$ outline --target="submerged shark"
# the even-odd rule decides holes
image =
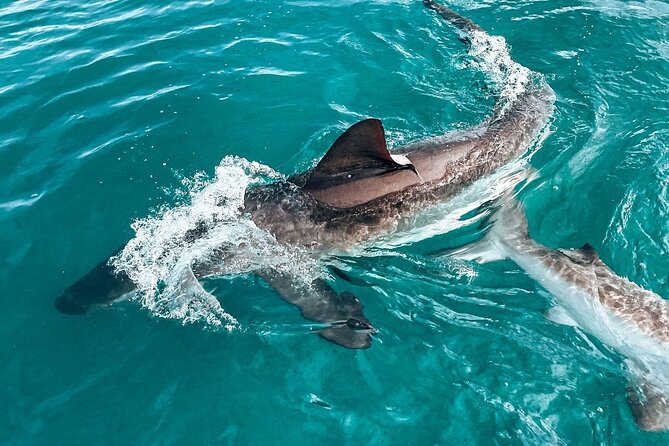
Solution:
[[[478,247],[469,249],[469,258],[509,258],[516,263],[555,297],[558,305],[547,312],[547,316],[555,322],[578,326],[628,358],[630,380],[629,399],[634,417],[641,428],[650,431],[669,430],[669,301],[615,274],[599,257],[591,245],[586,245],[578,250],[550,249],[538,243],[530,238],[524,213],[519,203],[512,201],[503,206],[493,218],[495,222],[487,237]]]
[[[353,125],[336,139],[328,151],[313,169],[286,179],[247,188],[242,209],[257,227],[266,231],[280,244],[304,247],[319,255],[342,251],[398,230],[398,222],[403,218],[445,200],[525,153],[547,123],[553,109],[554,93],[544,81],[528,79],[520,90],[510,95],[501,94],[491,116],[479,125],[464,131],[418,141],[389,152],[381,120],[366,119]],[[305,318],[327,324],[319,333],[322,337],[348,348],[369,348],[374,329],[362,312],[362,304],[350,293],[337,293],[321,278],[305,284],[300,278],[269,268],[255,271],[286,300],[299,308]],[[112,301],[136,289],[131,279],[105,261],[68,289],[56,301],[57,308],[66,313],[84,313],[93,305]],[[470,20],[433,1],[426,0],[422,3],[458,29],[466,43],[478,42],[485,46],[491,44],[492,38]],[[222,248],[220,255],[195,265],[183,280],[184,286],[199,287],[197,279],[220,275],[220,263],[235,253]],[[202,223],[186,235],[196,239],[204,236],[211,228]],[[499,70],[510,70],[515,67],[530,71],[514,63],[514,67],[504,66]]]

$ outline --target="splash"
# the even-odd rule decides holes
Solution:
[[[239,326],[237,320],[223,309],[216,298],[202,289],[193,275],[193,268],[202,276],[241,274],[264,268],[271,268],[309,281],[321,273],[312,258],[300,249],[288,249],[279,243],[268,233],[258,228],[243,212],[244,193],[248,186],[282,178],[278,173],[263,165],[236,157],[225,157],[215,169],[215,176],[212,180],[202,173],[184,181],[183,203],[174,207],[163,206],[155,215],[135,221],[132,225],[135,235],[121,252],[111,261],[117,272],[127,274],[139,289],[135,299],[157,317],[178,319],[183,323],[203,322],[210,327],[222,327],[231,331]]]
[[[472,65],[488,76],[492,81],[500,96],[500,109],[496,111],[498,116],[502,115],[517,98],[530,88],[536,79],[543,83],[541,76],[518,63],[512,59],[508,47],[504,38],[500,36],[491,36],[481,30],[474,30],[467,35],[471,43],[469,51],[469,55],[473,57]]]

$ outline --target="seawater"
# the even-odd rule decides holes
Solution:
[[[367,116],[383,119],[390,146],[475,125],[491,114],[497,93],[493,79],[457,39],[457,33],[416,1],[258,1],[92,2],[32,0],[0,4],[0,281],[4,310],[0,318],[0,444],[417,444],[668,444],[669,435],[639,432],[628,409],[624,358],[576,328],[556,325],[542,316],[552,298],[511,261],[476,264],[429,254],[473,240],[479,224],[462,217],[425,240],[335,259],[355,281],[334,283],[338,290],[354,292],[379,331],[370,350],[352,352],[327,343],[313,333],[314,326],[252,274],[203,281],[220,306],[219,321],[198,318],[170,306],[122,302],[82,317],[63,316],[52,307],[55,296],[131,239],[160,240],[201,214],[213,192],[233,196],[258,175],[268,180],[309,169],[346,127]],[[533,237],[551,247],[579,247],[588,241],[617,273],[669,298],[669,7],[665,2],[595,0],[578,2],[460,1],[449,5],[506,41],[514,61],[544,76],[557,94],[555,117],[529,160],[539,175],[521,191]],[[134,263],[149,290],[162,270]],[[226,214],[229,230],[247,234],[247,222]],[[138,261],[148,260],[153,251],[139,249]],[[175,224],[158,226],[151,224],[171,218]],[[171,249],[174,265],[184,257]]]

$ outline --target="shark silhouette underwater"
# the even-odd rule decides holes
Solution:
[[[553,90],[541,79],[535,83],[529,79],[513,97],[499,98],[490,117],[480,124],[470,129],[414,142],[389,152],[383,127],[378,119],[366,119],[355,124],[339,136],[315,168],[281,181],[249,187],[245,194],[243,210],[258,227],[268,232],[278,243],[301,246],[322,253],[358,244],[395,231],[400,219],[450,198],[476,181],[494,172],[502,166],[526,153],[552,115],[554,98]],[[269,268],[257,272],[282,298],[298,307],[305,318],[327,324],[318,334],[327,339],[347,348],[366,348],[370,346],[374,329],[363,313],[361,303],[350,293],[336,293],[325,280],[318,279],[306,284],[289,275]],[[136,286],[128,276],[104,261],[63,293],[54,303],[63,313],[84,314],[93,306],[111,302],[135,290]],[[460,31],[461,40],[470,45],[474,42],[491,43],[491,37],[470,20],[435,2],[427,0],[422,3]],[[204,265],[193,266],[192,275],[185,281],[198,288],[198,279],[217,275],[215,260]],[[196,238],[206,232],[207,228],[200,228],[189,234]],[[513,62],[514,66],[530,71]]]
[[[628,388],[629,401],[636,423],[645,431],[669,431],[669,301],[616,274],[600,258],[593,247],[588,244],[579,249],[551,249],[533,240],[530,236],[524,211],[520,203],[511,198],[492,217],[493,225],[484,239],[455,251],[451,251],[449,255],[471,260],[488,261],[510,259],[524,270],[554,297],[555,305],[546,312],[546,316],[555,323],[578,327],[626,357],[630,384]]]

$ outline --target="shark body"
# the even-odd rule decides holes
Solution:
[[[546,314],[556,322],[577,326],[620,353],[631,361],[629,369],[630,387],[629,398],[634,417],[641,428],[650,431],[669,430],[669,301],[614,273],[599,257],[589,244],[578,250],[551,249],[540,244],[530,238],[524,212],[518,203],[513,201],[500,209],[496,221],[488,237],[498,252],[514,261],[556,298],[557,305]]]
[[[388,151],[382,123],[376,119],[367,119],[355,124],[338,138],[314,169],[281,181],[249,188],[244,197],[244,211],[258,227],[268,232],[280,244],[305,246],[319,256],[342,251],[397,230],[399,220],[447,199],[526,152],[552,114],[554,93],[542,79],[537,85],[530,82],[517,97],[497,103],[490,118],[468,130],[419,141]],[[373,328],[362,312],[362,305],[353,295],[335,293],[323,280],[306,283],[280,272],[266,269],[258,272],[284,299],[296,305],[306,318],[331,325],[320,332],[321,336],[348,348],[365,348],[370,345]],[[112,271],[105,261],[66,291],[55,303],[62,312],[83,314],[93,303],[108,302],[132,290],[132,284],[124,274]],[[481,28],[466,18],[430,0],[422,3],[436,12],[461,32],[466,42],[490,38]],[[221,261],[232,253],[221,250],[221,255],[193,267],[193,275],[198,278],[217,275]],[[202,237],[210,229],[204,225],[189,232],[189,237]],[[183,282],[197,286],[197,279],[189,277]],[[97,282],[103,285],[95,297]]]

